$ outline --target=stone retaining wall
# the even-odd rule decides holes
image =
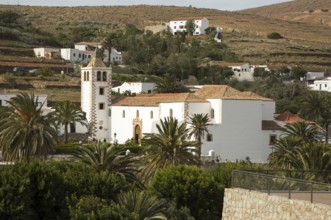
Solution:
[[[287,198],[278,196],[269,196],[268,194],[240,189],[233,189],[227,188],[225,191],[223,211],[223,216],[222,220],[238,220],[242,219],[249,220],[251,219],[256,220],[301,220],[331,220],[331,206],[317,203],[311,203],[307,201],[295,200],[291,200]]]

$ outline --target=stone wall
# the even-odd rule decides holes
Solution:
[[[311,203],[307,201],[295,200],[291,200],[285,197],[275,196],[269,196],[268,194],[240,189],[231,189],[227,188],[225,191],[223,211],[223,216],[222,220],[238,220],[243,219],[248,220],[252,219],[257,220],[283,220],[281,219],[288,220],[331,220],[331,206],[317,203]]]

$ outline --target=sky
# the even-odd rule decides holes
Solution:
[[[0,4],[21,5],[46,6],[99,6],[106,5],[104,6],[125,5],[138,5],[142,4],[151,5],[164,5],[187,6],[191,6],[199,8],[209,8],[223,10],[227,10],[231,11],[244,9],[246,8],[250,8],[273,4],[290,1],[291,0],[165,0],[104,0],[0,0]]]

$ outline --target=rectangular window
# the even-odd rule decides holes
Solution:
[[[176,26],[174,26],[174,29],[176,29]]]
[[[81,58],[81,54],[79,54],[79,58]]]
[[[0,100],[0,106],[2,106],[2,100]]]
[[[212,142],[213,140],[213,135],[211,134],[207,134],[206,139],[208,142]]]
[[[77,54],[73,53],[73,57],[77,56],[75,55]]]
[[[273,145],[276,141],[277,139],[277,135],[271,134],[269,138],[269,145]]]
[[[150,90],[149,89],[147,93],[150,94],[151,94],[152,91]]]
[[[104,88],[99,88],[99,95],[104,95]]]
[[[184,27],[185,26],[181,25],[180,24],[179,29],[183,29]]]
[[[104,103],[99,103],[99,109],[102,110],[104,109]]]
[[[88,58],[91,58],[91,55],[88,55]]]

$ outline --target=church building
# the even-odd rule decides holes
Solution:
[[[249,159],[253,162],[265,163],[272,150],[271,145],[281,133],[282,127],[274,120],[275,106],[275,101],[250,92],[241,92],[225,85],[204,85],[194,93],[181,93],[139,94],[133,97],[126,97],[111,101],[111,67],[107,67],[99,58],[93,58],[87,67],[81,69],[81,101],[82,109],[86,114],[88,122],[93,124],[94,138],[120,144],[130,141],[140,142],[145,133],[157,133],[156,124],[166,117],[174,117],[180,122],[189,122],[189,117],[199,113],[208,114],[210,120],[209,133],[202,140],[202,154],[206,155],[211,149],[216,155],[222,162]]]

